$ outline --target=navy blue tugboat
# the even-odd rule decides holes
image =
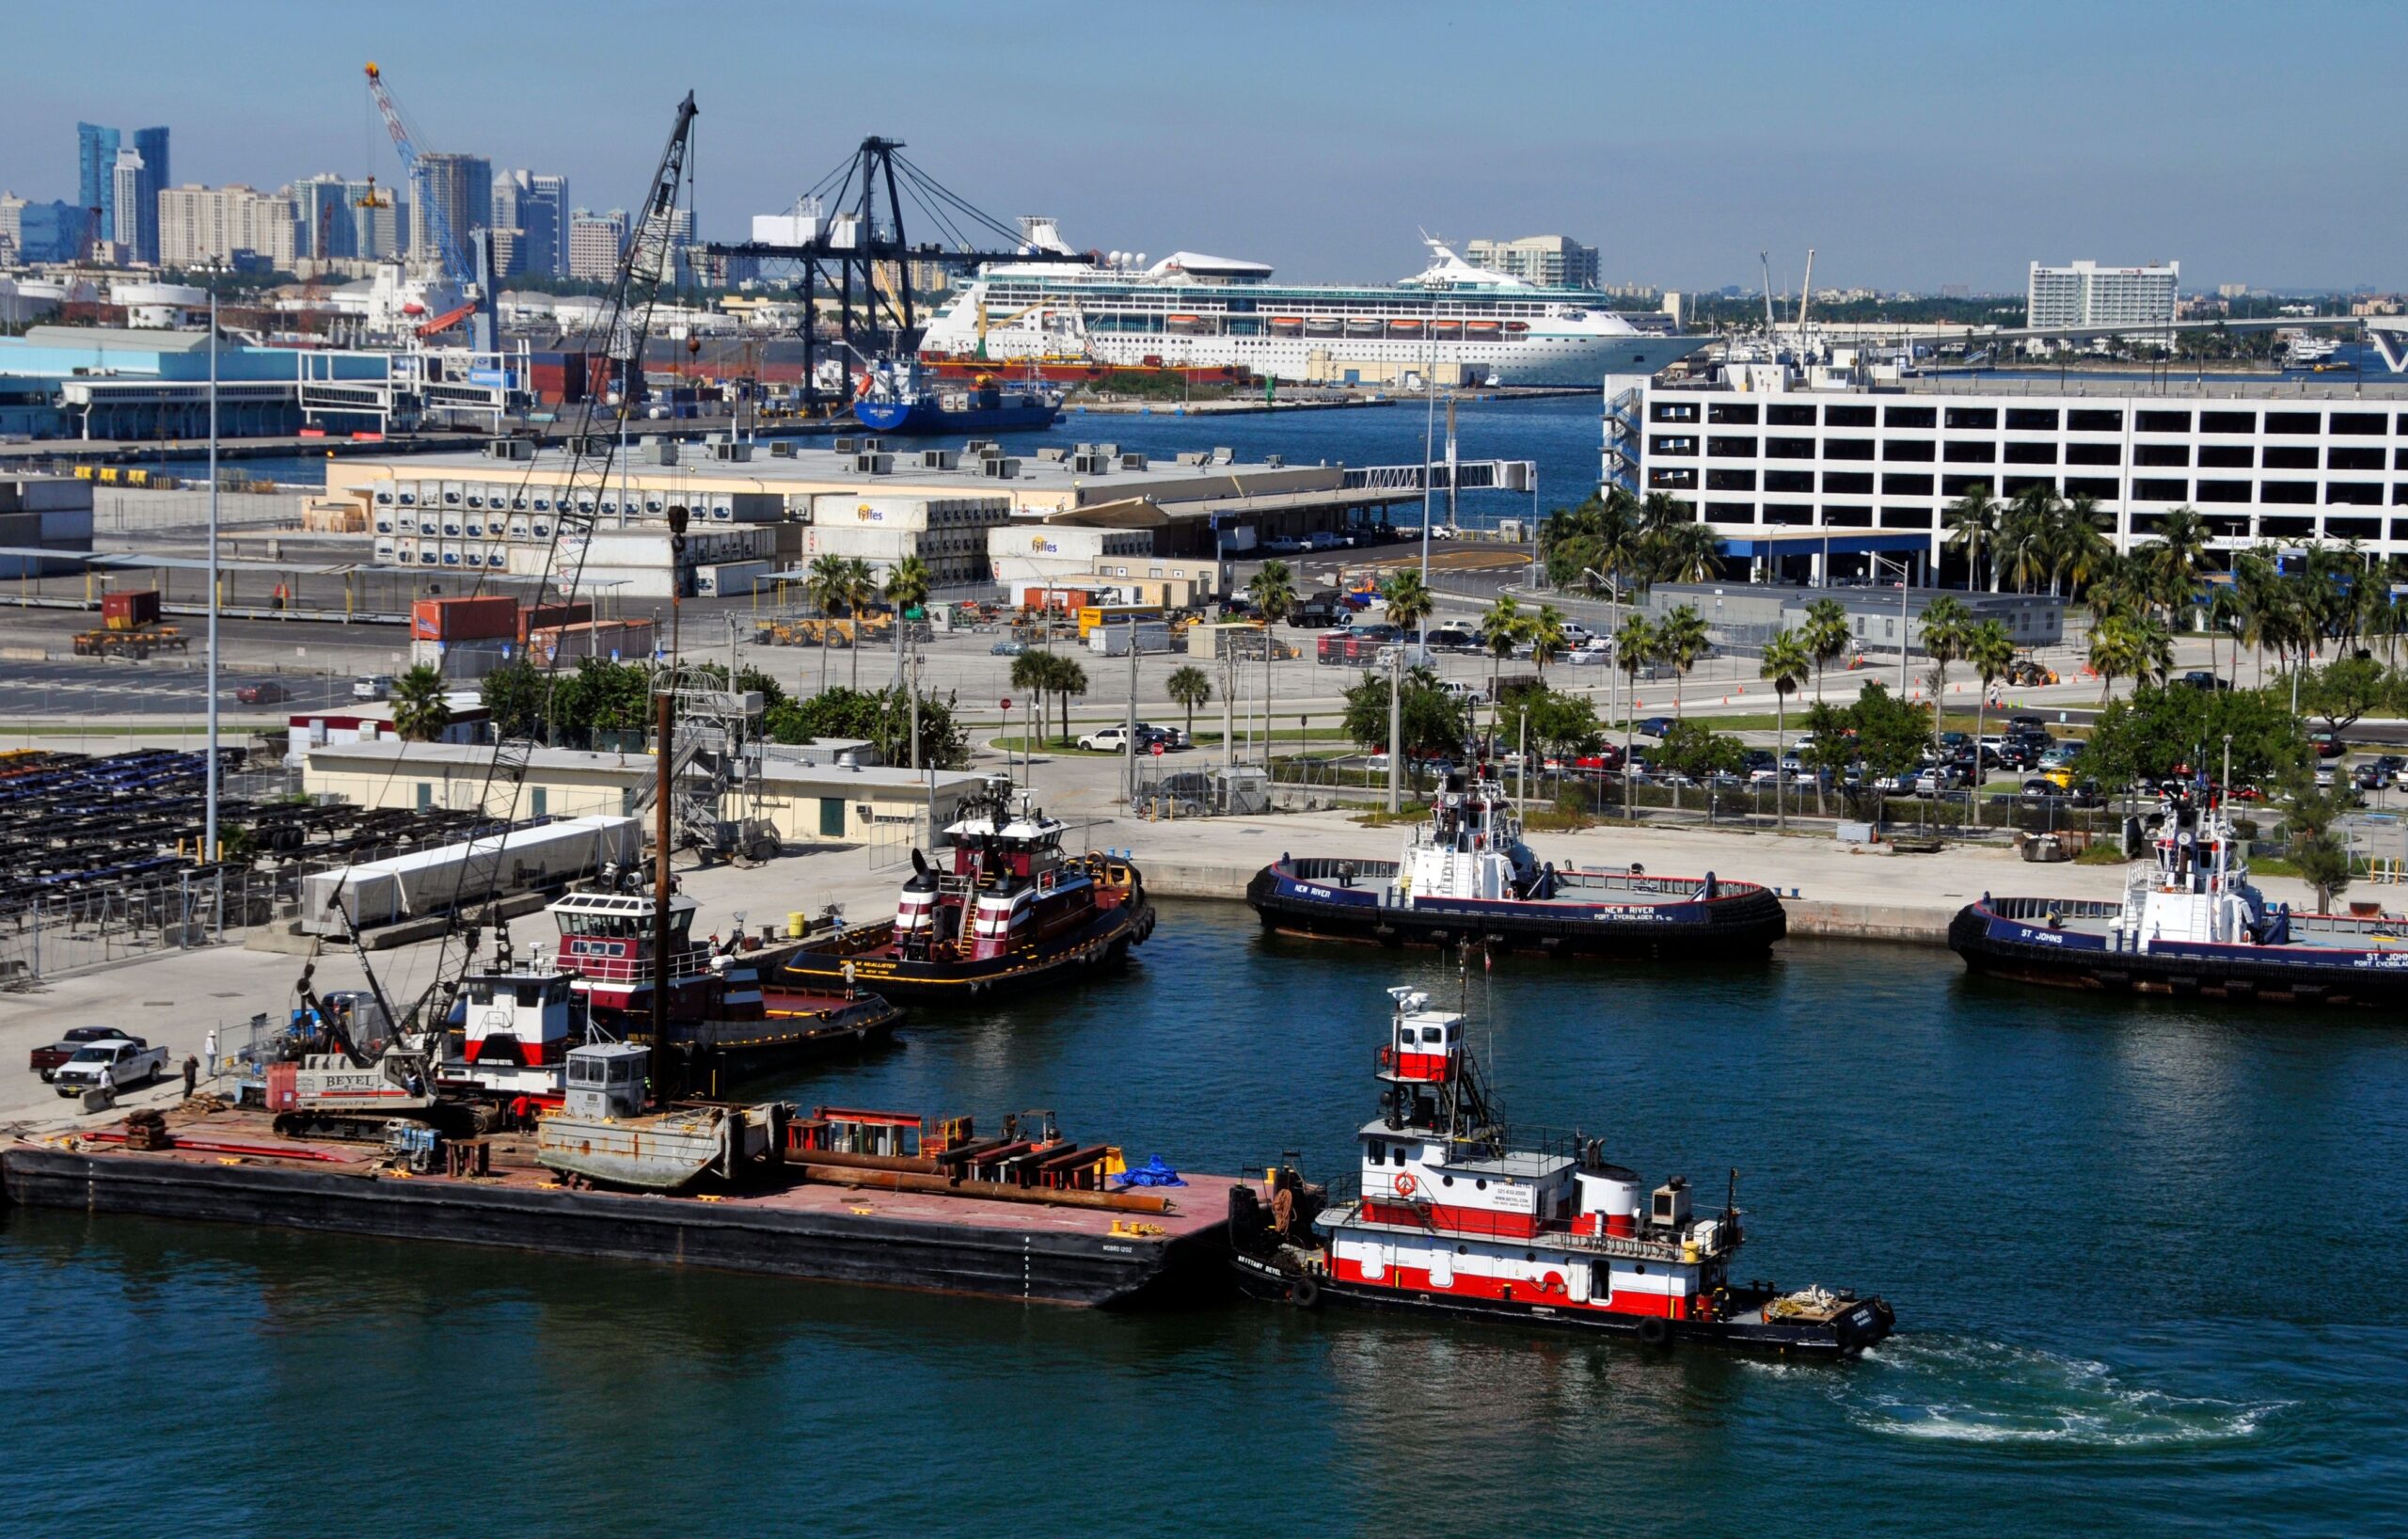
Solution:
[[[1308,1308],[1324,1303],[1403,1309],[1624,1338],[1647,1346],[1708,1345],[1815,1359],[1853,1357],[1891,1334],[1895,1317],[1884,1299],[1818,1287],[1789,1291],[1735,1277],[1733,1264],[1746,1237],[1734,1186],[1719,1214],[1701,1212],[1687,1181],[1675,1177],[1647,1192],[1636,1172],[1608,1160],[1601,1141],[1576,1136],[1516,1146],[1489,1097],[1461,1014],[1430,1008],[1427,995],[1397,987],[1393,1021],[1376,1059],[1381,1115],[1359,1128],[1362,1160],[1353,1190],[1335,1193],[1305,1182],[1291,1164],[1272,1167],[1262,1189],[1242,1184],[1230,1192],[1230,1254],[1242,1292]]]
[[[2200,786],[2165,795],[2151,833],[2153,860],[2133,865],[2122,901],[1985,896],[1960,911],[1950,926],[1949,942],[1973,973],[2050,985],[2287,1003],[2408,1007],[2408,918],[2294,913],[2287,905],[2269,903],[2248,879],[2245,849],[2220,800]]]
[[[1509,797],[1483,766],[1469,774],[1450,771],[1427,817],[1408,833],[1399,863],[1282,856],[1253,878],[1246,896],[1266,928],[1292,935],[1420,946],[1479,942],[1491,950],[1617,959],[1728,960],[1766,951],[1785,934],[1786,914],[1776,894],[1760,885],[1717,879],[1654,876],[1636,865],[1621,870],[1585,870],[1543,864],[1523,841],[1521,821]]]
[[[912,876],[901,885],[895,918],[815,938],[788,955],[772,978],[778,986],[809,989],[855,986],[904,1003],[960,1001],[1116,968],[1152,932],[1156,919],[1138,868],[1124,856],[1091,851],[1076,856],[1061,848],[1067,825],[1024,802],[1015,811],[1009,783],[997,777],[980,804],[964,803],[965,817],[946,829],[952,868],[943,870],[914,849]]]

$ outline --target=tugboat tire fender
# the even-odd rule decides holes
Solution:
[[[1297,1277],[1291,1285],[1288,1295],[1290,1302],[1302,1309],[1310,1309],[1317,1306],[1320,1294],[1319,1281],[1308,1276]]]
[[[1671,1339],[1671,1329],[1668,1322],[1659,1318],[1648,1318],[1641,1321],[1637,1327],[1637,1338],[1642,1344],[1652,1347],[1658,1347],[1668,1344]]]

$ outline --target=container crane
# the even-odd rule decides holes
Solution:
[[[460,246],[440,201],[428,196],[427,189],[417,184],[418,151],[411,130],[387,87],[379,66],[372,60],[364,66],[371,95],[388,130],[403,167],[404,183],[412,187],[415,198],[422,207],[431,228],[441,277],[465,289],[473,281],[464,247]]]

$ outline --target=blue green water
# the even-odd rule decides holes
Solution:
[[[1467,984],[1507,1110],[1517,1121],[1584,1127],[1651,1180],[1683,1172],[1714,1193],[1734,1165],[1751,1220],[1745,1273],[1877,1289],[1896,1305],[1902,1334],[1852,1367],[1787,1367],[1456,1325],[1240,1305],[1179,1316],[1100,1314],[470,1250],[18,1211],[0,1222],[0,1529],[10,1533],[1262,1532],[2145,1533],[2309,1534],[2402,1531],[2408,1484],[2408,1245],[2397,1175],[2408,1152],[2408,1037],[2378,1017],[2128,1004],[1969,981],[1944,952],[1791,942],[1768,963],[1707,976],[1513,964]],[[1174,905],[1129,976],[1003,1012],[922,1018],[904,1044],[863,1065],[825,1067],[776,1087],[795,1098],[939,1112],[1054,1109],[1067,1129],[1192,1168],[1230,1172],[1294,1149],[1317,1173],[1340,1169],[1372,1104],[1368,1067],[1394,981],[1452,996],[1464,988],[1439,959],[1264,939],[1234,906]]]

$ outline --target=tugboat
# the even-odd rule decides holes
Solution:
[[[1123,855],[1093,851],[1074,857],[1061,848],[1067,825],[1030,805],[1024,793],[1015,812],[1009,783],[998,777],[974,810],[945,830],[952,854],[951,870],[939,870],[916,849],[912,854],[913,875],[901,886],[895,920],[847,929],[805,943],[773,976],[780,982],[816,987],[853,981],[903,1002],[963,1000],[1092,970],[1117,968],[1152,932],[1156,919],[1137,867]]]
[[[1390,945],[1483,943],[1491,951],[1715,962],[1764,952],[1785,934],[1786,913],[1773,891],[1747,882],[1651,875],[1636,865],[1622,870],[1584,870],[1542,864],[1523,840],[1522,822],[1511,800],[1484,764],[1470,772],[1450,772],[1427,817],[1407,834],[1399,863],[1282,856],[1253,878],[1246,896],[1267,929],[1299,936],[1374,941]]]
[[[1243,1184],[1230,1193],[1232,1261],[1244,1293],[1308,1307],[1328,1302],[1594,1331],[1656,1347],[1696,1343],[1811,1358],[1850,1357],[1890,1335],[1895,1317],[1883,1299],[1815,1287],[1786,1293],[1765,1281],[1734,1282],[1731,1265],[1745,1237],[1735,1190],[1716,1217],[1699,1216],[1689,1183],[1676,1177],[1655,1188],[1643,1204],[1640,1177],[1607,1159],[1599,1140],[1574,1138],[1517,1149],[1493,1105],[1460,1014],[1431,1009],[1426,994],[1398,987],[1388,1040],[1376,1055],[1381,1116],[1363,1127],[1359,1191],[1341,1200],[1302,1180],[1292,1166],[1273,1167],[1263,1192]]]
[[[549,1106],[562,1102],[570,1049],[593,1037],[649,1039],[653,1033],[655,895],[606,881],[564,896],[548,908],[560,929],[554,952],[515,959],[506,931],[498,936],[492,964],[466,975],[451,1023],[459,1033],[458,1052],[447,1056],[439,1081],[449,1086]],[[670,900],[668,1039],[659,1058],[681,1067],[687,1084],[708,1087],[785,1062],[867,1047],[890,1038],[903,1012],[878,993],[849,989],[763,988],[756,966],[731,942],[716,946],[691,939],[694,900],[674,893]]]
[[[2133,864],[2122,901],[1984,896],[1959,912],[1950,926],[1949,942],[1972,973],[2050,985],[2247,1000],[2399,1007],[2408,1005],[2408,918],[2292,913],[2288,905],[2270,903],[2249,881],[2246,853],[2220,798],[2202,784],[2165,793],[2150,834],[2153,861]]]
[[[989,373],[976,375],[966,389],[941,389],[929,379],[917,360],[879,359],[871,362],[856,382],[855,419],[875,431],[907,436],[1044,429],[1059,419],[1062,395],[1036,387],[1006,390]]]

